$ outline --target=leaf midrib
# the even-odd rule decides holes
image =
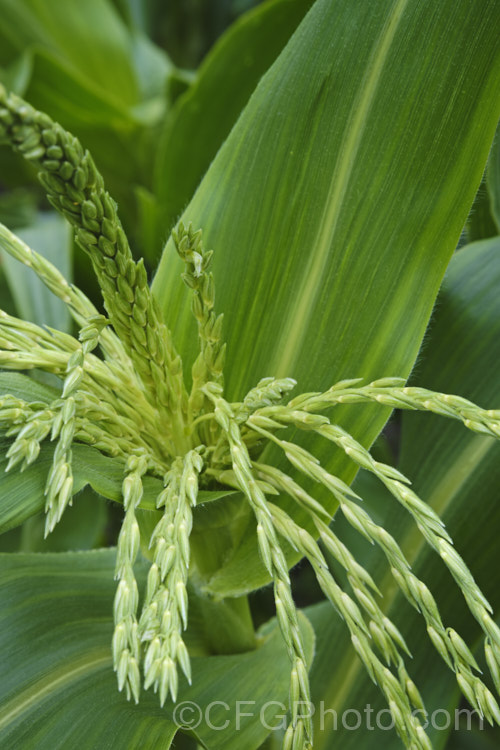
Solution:
[[[309,321],[321,279],[325,272],[329,251],[333,243],[339,218],[358,151],[360,147],[367,122],[367,116],[373,104],[387,58],[398,27],[403,17],[408,0],[396,0],[395,5],[379,37],[375,42],[367,74],[354,101],[347,121],[336,167],[333,171],[324,211],[316,236],[311,243],[311,247],[315,248],[315,252],[310,254],[310,262],[302,277],[302,281],[290,314],[286,320],[283,338],[285,345],[270,370],[280,376],[293,372],[293,363],[300,352],[303,339],[311,329]]]
[[[100,649],[91,656],[87,653],[74,662],[72,668],[65,662],[58,668],[15,695],[12,699],[7,702],[0,711],[0,732],[5,730],[7,726],[17,720],[19,716],[33,708],[37,703],[41,703],[62,688],[86,675],[99,670],[104,666],[112,664],[109,649]]]

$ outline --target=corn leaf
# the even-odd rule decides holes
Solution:
[[[490,154],[488,166],[487,181],[490,198],[490,210],[495,220],[498,232],[500,233],[500,128],[499,128]]]
[[[15,372],[0,371],[0,395],[9,394],[16,398],[32,402],[39,401],[49,402],[58,397],[58,391],[56,388],[40,382],[23,374]]]
[[[66,62],[76,71],[84,70],[88,78],[113,98],[117,97],[132,104],[137,101],[138,87],[129,52],[129,33],[118,14],[108,0],[89,0],[83,4],[75,0],[56,0],[48,4],[41,0],[27,0],[21,3],[16,0],[0,0],[0,37],[2,41],[0,56],[0,63],[4,64],[14,56],[30,47],[40,47],[51,52],[61,60]]]
[[[131,705],[116,689],[110,650],[112,619],[110,604],[115,586],[113,580],[114,550],[96,552],[35,555],[1,555],[0,575],[0,645],[3,656],[4,678],[1,685],[0,742],[2,746],[57,750],[73,746],[83,750],[99,747],[114,750],[137,746],[145,750],[168,750],[178,729],[172,718],[174,705],[169,703],[162,710],[152,692],[144,693],[138,706]],[[193,701],[204,714],[196,733],[205,748],[234,748],[238,699],[252,702],[239,709],[252,714],[249,718],[241,715],[237,746],[243,750],[257,750],[269,732],[259,719],[260,710],[267,702],[276,701],[264,715],[271,724],[288,697],[289,662],[276,625],[273,621],[261,630],[257,649],[237,656],[200,656],[192,659],[193,688],[182,682],[182,700]],[[195,604],[191,609],[191,631],[187,631],[187,642],[203,643],[202,626]],[[313,632],[306,618],[301,616],[301,625],[308,660],[312,658]],[[263,681],[261,675],[273,663],[273,681]],[[214,695],[223,703],[213,706]],[[217,729],[227,721],[226,729]]]
[[[20,527],[16,527],[8,533],[0,536],[0,552],[58,552],[88,550],[101,546],[107,540],[110,521],[107,504],[88,487],[79,494],[50,535],[45,538],[45,515],[41,514],[31,518]]]
[[[299,390],[322,389],[345,377],[407,376],[415,360],[445,269],[456,245],[481,178],[499,114],[499,100],[493,93],[500,74],[500,57],[494,27],[500,16],[498,3],[484,2],[481,14],[467,1],[374,3],[318,0],[261,82],[211,166],[182,218],[204,230],[207,247],[215,248],[214,263],[218,310],[226,315],[225,335],[229,345],[226,378],[228,396],[237,400],[262,377],[271,375],[296,377]],[[180,280],[180,263],[169,241],[152,285],[183,354],[195,349],[196,333],[189,309],[189,297]],[[233,562],[217,583],[219,593],[254,587],[267,580],[258,559],[252,534],[248,534]],[[369,445],[384,424],[389,412],[376,406],[362,409],[343,408],[338,419],[350,433]],[[328,446],[316,453],[326,464],[350,482],[355,467]]]
[[[31,269],[27,268],[2,250],[0,245],[1,259],[16,307],[17,316],[35,322],[39,325],[46,325],[68,332],[70,325],[70,317],[66,305],[48,290]],[[72,281],[72,256],[73,244],[70,227],[64,219],[57,215],[52,214],[39,214],[34,222],[28,227],[16,231],[20,239],[55,265],[68,281]]]
[[[480,180],[498,116],[498,102],[491,94],[500,70],[492,24],[500,12],[497,3],[486,2],[480,15],[467,2],[411,3],[400,0],[385,5],[319,0],[260,84],[183,215],[204,230],[207,244],[215,249],[214,270],[218,293],[218,308],[227,314],[226,336],[228,340],[227,388],[230,397],[240,397],[259,378],[270,374],[295,376],[301,387],[322,387],[340,376],[406,374],[414,361],[444,270],[454,248]],[[169,242],[153,286],[184,353],[196,341],[187,296],[176,272],[181,266]]]
[[[164,116],[167,105],[167,80],[176,71],[165,53],[136,29],[129,30],[109,0],[91,0],[83,4],[76,0],[58,0],[49,4],[35,0],[22,1],[0,0],[0,67],[0,78],[42,111],[46,112],[80,138],[82,142],[92,153],[114,197],[119,203],[129,236],[136,240],[136,203],[133,193],[135,184],[148,180],[152,170],[151,164],[156,144],[152,141],[154,129]],[[17,184],[18,175],[25,172],[24,166],[7,154],[3,157],[2,183]],[[24,181],[31,179],[29,171]]]
[[[165,120],[156,167],[155,191],[160,213],[160,239],[164,239],[165,231],[169,230],[190,199],[204,174],[243,109],[261,77],[279,54],[298,24],[312,4],[312,0],[272,0],[247,13],[231,26],[210,51],[197,72],[194,83],[178,101]]]
[[[498,229],[492,209],[492,195],[488,185],[488,180],[487,175],[489,171],[490,159],[487,170],[470,211],[466,226],[466,242],[471,243],[498,235]]]

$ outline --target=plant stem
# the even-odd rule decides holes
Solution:
[[[256,637],[247,596],[235,598],[230,598],[218,601],[199,594],[199,603],[203,616],[203,620],[207,644],[213,654],[229,654],[240,653],[252,650],[256,647]]]

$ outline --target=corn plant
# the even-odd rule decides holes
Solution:
[[[85,292],[19,234],[0,224],[0,245],[7,262],[26,266],[61,304],[73,323],[57,327],[0,310],[1,528],[7,532],[43,512],[46,541],[90,499],[86,487],[124,507],[115,545],[86,551],[2,553],[2,646],[5,659],[0,735],[4,747],[152,748],[187,747],[304,750],[356,745],[369,750],[385,727],[333,726],[330,717],[369,705],[389,712],[391,730],[382,741],[415,750],[443,747],[450,729],[428,724],[429,711],[456,709],[460,694],[481,723],[500,724],[500,637],[494,545],[469,541],[496,528],[500,411],[497,391],[500,175],[497,146],[490,151],[499,115],[498,3],[325,0],[272,0],[240,19],[217,44],[193,80],[180,70],[169,73],[183,91],[152,119],[134,123],[152,148],[162,127],[156,172],[138,191],[139,229],[122,225],[118,210],[133,203],[125,183],[117,186],[124,199],[117,205],[105,182],[115,166],[96,156],[34,97],[30,101],[0,85],[0,141],[33,168],[49,204],[69,224],[78,251],[89,260],[95,286]],[[221,86],[220,72],[246,50],[257,55],[262,34],[267,72],[255,64],[243,85],[256,88],[240,111],[231,110],[232,82],[216,115],[198,108]],[[400,416],[399,461],[382,431],[394,409]],[[295,601],[301,570],[320,601],[304,610]],[[12,41],[16,13],[36,14],[36,4],[3,2]],[[166,69],[158,49],[141,39],[159,81]],[[256,628],[256,591],[274,608],[264,624]],[[151,285],[147,269],[163,237],[168,236]],[[111,4],[90,3],[114,24],[125,33]],[[134,112],[149,112],[159,89],[131,105]],[[445,273],[444,286],[421,354],[417,359]],[[44,63],[58,67],[62,52],[56,45]],[[190,137],[199,127],[202,158]],[[488,157],[488,182],[478,191]]]

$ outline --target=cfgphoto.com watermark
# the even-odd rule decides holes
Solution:
[[[286,705],[278,701],[269,701],[262,705],[250,700],[240,700],[231,704],[217,700],[202,706],[192,701],[184,701],[177,704],[173,713],[173,720],[178,727],[184,729],[196,729],[202,724],[214,731],[239,730],[247,723],[256,719],[268,731],[286,730],[288,709]],[[369,703],[362,709],[347,709],[338,712],[321,701],[319,704],[300,702],[295,705],[297,718],[308,718],[314,715],[318,731],[373,731],[377,730],[390,731],[395,727],[395,722],[389,709],[374,709]],[[476,710],[468,709],[457,709],[453,711],[438,709],[428,713],[420,709],[415,709],[412,714],[417,717],[424,729],[431,728],[435,730],[466,729],[483,729],[483,721]]]

